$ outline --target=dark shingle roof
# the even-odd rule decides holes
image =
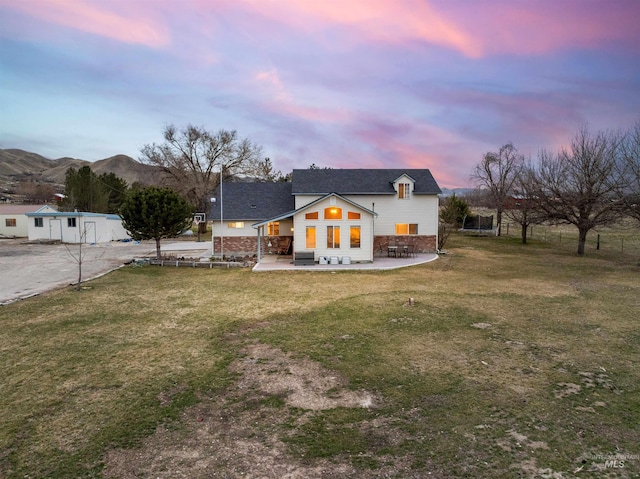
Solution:
[[[224,182],[222,188],[222,199],[224,220],[263,220],[294,210],[295,202],[292,193],[292,184],[288,182],[265,182],[261,183],[251,182]],[[219,189],[212,196],[216,198],[216,203],[212,204],[208,216],[209,220],[220,220],[220,202]]]
[[[293,170],[292,179],[292,194],[326,194],[334,192],[344,195],[355,194],[395,194],[392,182],[405,173],[415,180],[415,187],[414,194],[440,194],[441,190],[428,169],[306,169],[304,170]]]

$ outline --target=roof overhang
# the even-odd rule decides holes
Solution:
[[[256,229],[269,223],[292,217],[322,202],[331,197],[336,197],[357,208],[370,214],[375,218],[379,215],[374,211],[367,208],[337,193],[329,193],[296,210],[253,224],[252,227]]]

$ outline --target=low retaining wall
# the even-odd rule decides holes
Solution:
[[[183,260],[160,259],[162,260],[152,259],[145,262],[151,265],[156,266],[179,267],[206,268],[212,269],[215,268],[227,268],[248,267],[252,264],[248,262],[219,262],[205,261]]]

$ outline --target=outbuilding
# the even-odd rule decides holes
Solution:
[[[48,206],[38,205],[27,205],[5,204],[0,204],[0,237],[17,238],[28,237],[28,219],[26,214],[41,210],[45,211],[49,210],[56,211]]]
[[[120,216],[113,214],[82,212],[60,212],[47,206],[48,210],[43,208],[35,212],[27,213],[28,223],[28,237],[30,241],[40,240],[59,241],[65,243],[87,243],[91,244],[122,240],[131,238],[123,225]]]

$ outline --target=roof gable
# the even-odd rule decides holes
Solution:
[[[395,194],[394,182],[405,174],[414,181],[414,194],[440,194],[441,190],[428,169],[308,169],[304,170],[294,170],[292,176],[292,195],[321,195],[334,192],[342,195],[355,194]]]
[[[332,197],[338,198],[346,203],[351,205],[358,209],[377,218],[377,213],[347,198],[335,193],[330,193],[319,198],[301,207],[294,211],[290,211],[273,217],[268,218],[260,222],[253,224],[252,227],[257,228],[270,222],[277,221],[293,216],[312,208]]]
[[[26,205],[4,204],[0,204],[0,215],[20,215],[28,213],[35,212],[48,208],[55,211],[54,209],[49,207],[46,205]]]

